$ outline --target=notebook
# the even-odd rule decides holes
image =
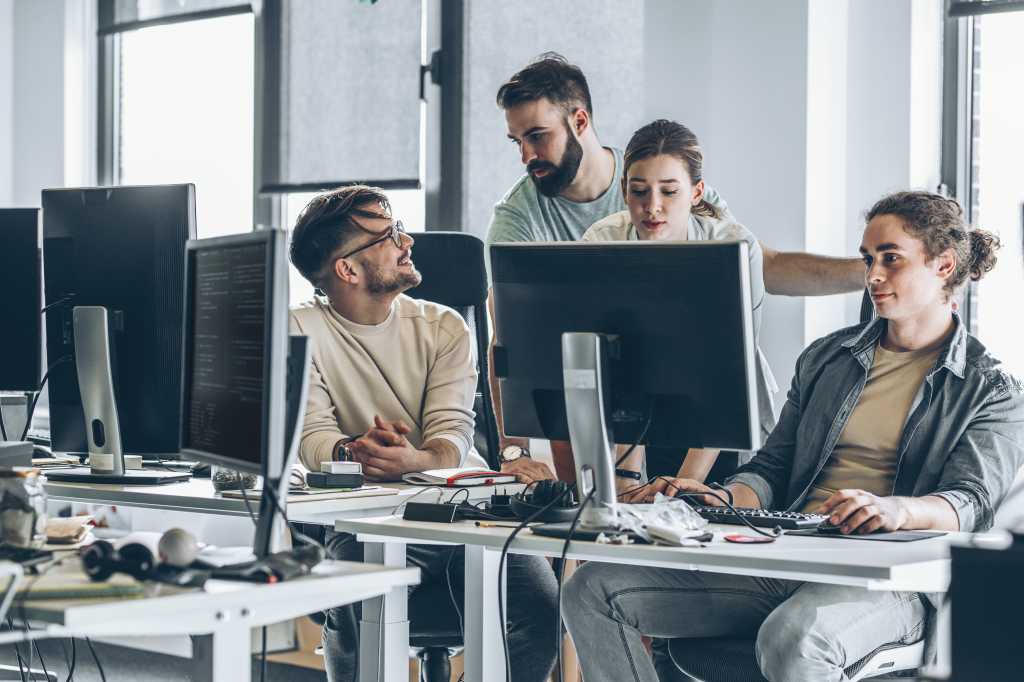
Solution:
[[[516,483],[516,477],[511,474],[506,474],[488,469],[475,467],[428,470],[420,472],[411,472],[403,475],[402,480],[407,483],[415,485],[453,487],[466,487],[512,483]]]

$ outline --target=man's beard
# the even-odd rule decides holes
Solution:
[[[565,148],[560,163],[556,165],[546,161],[534,160],[527,165],[527,170],[537,189],[542,194],[549,197],[557,196],[574,181],[581,163],[583,151],[580,143],[566,125],[568,136]],[[547,175],[540,177],[533,176],[533,170],[546,169],[550,171]]]
[[[369,293],[377,295],[382,294],[400,293],[419,285],[422,280],[422,276],[414,266],[408,271],[403,270],[387,273],[376,265],[367,262],[363,264],[366,272],[367,284],[367,289]]]

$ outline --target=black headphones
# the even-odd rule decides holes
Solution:
[[[141,543],[129,543],[119,548],[104,540],[98,540],[82,550],[81,559],[84,571],[93,581],[104,581],[117,572],[126,573],[140,580],[151,577],[157,563],[150,549]]]
[[[512,497],[511,507],[515,514],[523,521],[534,516],[533,520],[549,523],[567,523],[572,522],[578,510],[571,485],[563,481],[553,480],[540,480],[532,485],[532,491],[530,488]]]

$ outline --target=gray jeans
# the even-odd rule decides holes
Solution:
[[[755,655],[765,677],[772,682],[840,682],[848,679],[843,670],[885,643],[918,641],[923,636],[927,610],[918,593],[872,592],[859,588],[752,577],[590,562],[581,567],[563,588],[563,616],[576,647],[586,682],[658,682],[655,666],[642,645],[641,635],[663,638],[745,636],[756,637]]]

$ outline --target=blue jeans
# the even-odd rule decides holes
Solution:
[[[923,638],[927,611],[919,593],[871,592],[860,588],[731,575],[589,562],[580,568],[563,588],[563,615],[572,638],[587,682],[658,682],[656,668],[640,641],[643,635],[660,638],[756,636],[755,654],[763,675],[771,682],[841,682],[847,680],[844,670],[882,645],[894,642],[911,643]]]
[[[545,682],[552,671],[556,655],[556,637],[555,618],[557,587],[553,571],[545,559],[540,557],[510,554],[507,558],[506,570],[508,639],[511,677],[514,682]],[[355,682],[358,672],[359,626],[360,604],[329,609],[323,631],[325,666],[329,682]],[[410,590],[432,584],[445,585],[446,566],[449,570],[452,591],[458,603],[459,611],[464,613],[464,549],[460,547],[409,544],[407,548],[407,564],[421,569],[421,583]],[[330,559],[362,561],[364,548],[351,534],[328,531],[325,545]],[[452,614],[419,613],[410,608],[409,619],[419,627],[450,618]]]

